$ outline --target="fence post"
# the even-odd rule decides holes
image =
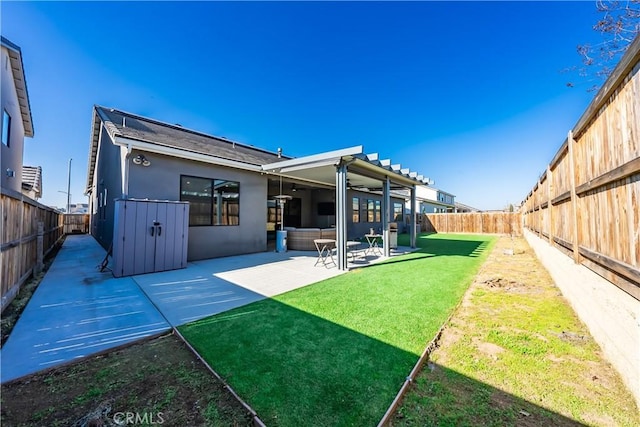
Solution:
[[[44,268],[44,261],[43,263],[44,255],[44,224],[42,221],[38,221],[37,226],[37,257],[36,264],[34,267],[34,274],[39,274]]]
[[[547,201],[548,215],[548,240],[550,245],[553,246],[554,241],[553,240],[553,222],[552,195],[553,175],[549,164],[547,167],[547,184],[548,190],[547,195],[548,203]]]
[[[573,237],[572,241],[573,251],[573,255],[575,263],[580,263],[579,244],[578,234],[577,207],[576,182],[575,173],[575,165],[574,141],[571,129],[568,133],[567,142],[568,148],[570,183],[570,191],[572,210],[572,218],[571,216]]]

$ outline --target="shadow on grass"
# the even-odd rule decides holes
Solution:
[[[379,422],[417,360],[419,355],[390,344],[396,335],[403,332],[394,325],[372,331],[369,336],[270,298],[226,313],[183,326],[179,328],[186,338],[223,378],[252,406],[267,425],[295,426],[306,425],[340,426],[345,425],[374,425]],[[448,406],[456,406],[456,397],[431,378],[422,378],[421,387],[429,391],[416,395],[415,403],[420,409],[416,414],[407,409],[403,414],[406,422],[412,417],[418,422],[408,424],[423,425],[424,414],[443,414],[441,420],[448,425],[458,425],[446,412]],[[473,414],[477,411],[489,411],[488,417],[476,419],[490,421],[495,409],[491,400],[521,402],[516,398],[468,378],[458,381],[472,391],[473,397],[464,410]],[[556,414],[545,412],[546,425],[572,425]],[[356,309],[357,315],[361,320],[378,314],[364,303]],[[501,420],[510,421],[519,415],[510,409],[503,411],[493,424],[505,425]],[[534,405],[521,404],[522,409],[530,413],[543,411]],[[424,346],[433,336],[423,338]],[[451,371],[445,375],[454,376],[455,372]]]
[[[394,426],[454,426],[507,426],[511,425],[526,426],[584,426],[580,422],[549,410],[516,396],[438,364],[428,363],[423,369],[404,398],[390,424]]]

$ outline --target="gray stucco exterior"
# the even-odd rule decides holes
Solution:
[[[266,251],[266,224],[267,178],[261,174],[227,167],[219,166],[152,153],[143,153],[152,165],[148,167],[133,164],[131,160],[138,153],[134,150],[129,159],[129,175],[128,198],[147,198],[157,200],[180,200],[180,176],[189,176],[212,179],[219,179],[239,182],[240,191],[239,216],[240,225],[189,226],[188,261],[262,251]]]
[[[0,107],[0,125],[8,131],[6,143],[0,143],[0,186],[21,193],[24,144],[24,136],[33,136],[32,129],[25,129],[25,121],[23,114],[25,108],[18,93],[17,81],[24,81],[24,74],[21,80],[16,80],[13,73],[13,68],[19,66],[20,74],[22,70],[22,62],[19,48],[11,43],[3,37],[2,40],[0,65],[3,69],[0,73],[1,79],[0,96],[1,100]],[[23,103],[28,106],[28,99],[24,100],[26,93],[26,86],[21,94]],[[31,127],[30,109],[27,123]]]
[[[112,243],[113,237],[114,215],[114,200],[122,197],[122,171],[120,147],[114,145],[104,126],[100,126],[100,132],[95,177],[92,187],[92,191],[90,199],[91,233],[94,237],[107,251]]]

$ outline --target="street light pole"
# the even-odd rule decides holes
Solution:
[[[72,158],[69,159],[68,168],[68,178],[67,197],[67,204],[66,213],[69,214],[70,212],[70,203],[71,195],[70,191],[71,177],[71,168]]]

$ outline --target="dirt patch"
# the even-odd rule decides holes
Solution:
[[[495,360],[498,360],[498,355],[506,351],[504,348],[495,344],[487,342],[480,342],[475,344],[479,351],[484,354]]]
[[[566,342],[574,343],[579,342],[583,342],[588,340],[588,336],[568,331],[563,331],[560,333],[556,335],[562,340]]]
[[[391,425],[484,425],[553,426],[603,425],[640,426],[640,414],[631,394],[624,386],[618,374],[603,358],[600,350],[573,311],[524,239],[501,237],[463,298],[462,303],[443,332],[439,346],[432,354],[429,363],[436,369],[422,369],[397,411]]]
[[[137,424],[183,426],[220,425],[229,426],[251,425],[250,416],[215,377],[193,355],[178,338],[171,334],[99,356],[92,357],[75,364],[38,374],[2,385],[2,402],[1,417],[2,425],[21,426],[43,425],[54,426],[101,426],[124,425],[127,417]]]

